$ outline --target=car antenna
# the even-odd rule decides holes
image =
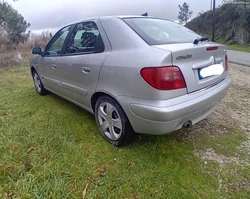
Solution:
[[[148,16],[148,13],[147,12],[141,15],[142,16]]]

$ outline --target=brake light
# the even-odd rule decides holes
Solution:
[[[225,70],[227,71],[229,69],[228,60],[228,56],[226,54],[225,59]]]
[[[178,67],[174,66],[169,66],[165,67],[157,67],[143,68],[141,71],[141,75],[144,80],[151,86],[159,90],[172,90],[186,88],[186,83],[182,73]]]
[[[207,51],[211,51],[218,50],[219,47],[209,47],[205,50]]]

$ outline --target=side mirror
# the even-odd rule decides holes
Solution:
[[[42,53],[41,47],[36,47],[32,49],[32,54],[37,55],[42,55],[43,51]]]

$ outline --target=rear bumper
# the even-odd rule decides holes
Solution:
[[[163,101],[149,100],[121,96],[117,98],[120,103],[124,109],[133,128],[135,132],[147,134],[152,134],[159,135],[168,133],[182,128],[183,124],[190,120],[194,124],[198,122],[208,116],[216,107],[224,97],[226,95],[227,91],[230,86],[232,81],[228,76],[223,81],[213,87],[172,99]]]

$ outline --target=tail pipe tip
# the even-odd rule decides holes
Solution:
[[[182,127],[182,128],[186,128],[187,129],[192,127],[192,122],[190,121],[188,121],[184,123]]]

